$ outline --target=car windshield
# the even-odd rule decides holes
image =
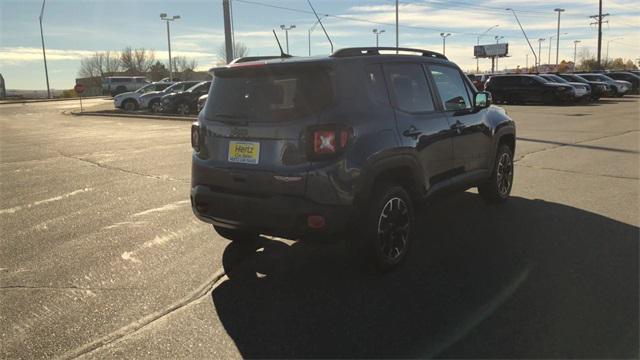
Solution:
[[[550,74],[545,77],[551,81],[559,83],[568,83],[568,81],[560,77],[560,76]]]
[[[186,92],[192,92],[199,89],[201,86],[206,84],[206,82],[201,82],[203,83],[198,83],[192,86],[185,91]]]
[[[571,74],[565,74],[564,76],[568,77],[571,81],[576,82],[584,83],[588,83],[589,82],[585,79],[577,75]]]
[[[539,82],[546,83],[550,82],[550,81],[540,76],[536,75],[533,75],[530,77],[538,81]]]
[[[205,116],[209,119],[219,118],[240,119],[245,119],[249,121],[284,121],[310,114],[323,108],[331,102],[333,96],[332,85],[329,73],[324,68],[316,67],[275,69],[265,67],[261,69],[238,69],[216,72],[205,111]]]

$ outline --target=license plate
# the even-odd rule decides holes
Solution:
[[[229,150],[228,161],[231,162],[249,164],[258,164],[259,160],[260,147],[260,143],[256,142],[230,141],[229,144]]]

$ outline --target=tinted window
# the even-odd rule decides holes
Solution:
[[[333,90],[330,73],[325,68],[304,66],[305,67],[269,67],[238,69],[216,72],[205,108],[205,117],[210,118],[220,117],[229,120],[237,119],[252,121],[286,121],[318,112],[333,102]]]
[[[464,83],[459,71],[453,68],[435,65],[436,66],[430,66],[430,70],[436,84],[444,106],[447,111],[452,111],[471,108],[471,102]]]
[[[381,65],[369,65],[365,67],[366,73],[366,82],[369,93],[372,99],[376,102],[384,104],[388,104],[389,100],[385,82],[384,79],[382,70]]]
[[[418,64],[389,64],[385,66],[390,86],[395,96],[397,107],[401,110],[409,112],[426,112],[434,110],[434,104],[427,84],[427,80],[422,66]]]

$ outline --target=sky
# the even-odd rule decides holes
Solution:
[[[222,0],[47,0],[43,20],[43,25],[51,89],[70,89],[75,83],[81,58],[99,51],[118,51],[126,47],[153,49],[158,60],[168,62],[166,24],[158,18],[160,13],[182,16],[171,24],[171,38],[172,54],[197,59],[199,70],[206,70],[216,63],[219,49],[224,42]],[[475,71],[476,67],[473,48],[481,34],[494,25],[499,25],[480,38],[481,45],[495,43],[494,36],[503,36],[502,42],[509,43],[509,57],[499,59],[499,69],[532,66],[533,56],[512,13],[504,8],[514,8],[537,54],[538,39],[543,38],[541,56],[543,64],[548,62],[551,42],[551,63],[555,63],[556,38],[557,20],[556,8],[562,8],[559,59],[573,60],[574,40],[580,40],[576,51],[595,54],[597,47],[597,26],[592,25],[589,16],[598,13],[598,0],[533,1],[529,0],[485,0],[481,2],[466,0],[401,0],[399,4],[400,29],[399,36],[400,46],[442,51],[441,32],[452,33],[446,40],[446,55],[464,70]],[[8,89],[46,90],[39,21],[42,0],[0,0],[0,72],[4,77]],[[309,51],[308,30],[316,20],[305,0],[232,0],[233,19],[235,39],[248,46],[250,55],[274,55],[279,54],[271,29],[276,29],[284,47],[285,37],[280,25],[297,25],[289,34],[290,53],[295,56],[307,56]],[[395,46],[395,0],[311,0],[317,12],[328,15],[323,22],[336,48],[375,45],[374,27],[386,31],[380,35],[380,46]],[[636,0],[604,0],[603,13],[609,13],[608,24],[603,25],[603,59],[608,45],[610,58],[620,57],[637,61],[640,57],[640,3]],[[317,27],[311,35],[312,55],[329,55],[330,47],[321,29]],[[480,59],[480,71],[488,70],[491,64],[489,59]]]

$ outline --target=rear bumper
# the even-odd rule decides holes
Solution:
[[[309,234],[334,234],[346,230],[351,218],[351,206],[320,205],[302,197],[281,195],[262,197],[231,193],[201,185],[197,185],[191,188],[191,203],[194,214],[201,220],[221,227],[254,231],[263,234],[286,237],[297,237]],[[320,229],[310,229],[307,224],[308,215],[322,215],[325,219],[325,226]]]

